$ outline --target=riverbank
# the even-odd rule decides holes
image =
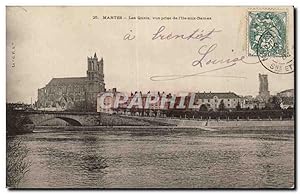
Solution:
[[[171,122],[177,122],[178,125],[150,126],[36,126],[34,132],[62,131],[114,131],[112,132],[121,131],[154,131],[152,130],[161,131],[186,132],[198,132],[202,131],[213,132],[237,132],[266,131],[271,132],[273,131],[285,133],[286,132],[293,133],[294,129],[294,121],[240,121],[212,121],[206,126],[207,121],[201,121],[181,120],[176,120]]]
[[[278,130],[285,130],[294,131],[294,120],[217,120],[213,119],[209,120],[184,119],[161,117],[149,117],[127,116],[114,115],[110,116],[107,116],[106,120],[112,121],[100,124],[102,125],[96,126],[36,126],[32,127],[30,132],[37,132],[58,131],[137,131],[135,130],[144,131],[149,131],[153,130],[162,131],[176,131],[180,132],[189,131],[242,131],[265,130],[269,131]],[[20,130],[24,133],[28,133],[28,130]],[[119,122],[112,122],[117,120]],[[12,135],[15,133],[9,133]]]
[[[183,119],[171,118],[163,117],[165,118],[151,117],[134,117],[132,118],[143,120],[149,122],[157,121],[158,122],[165,123],[166,125],[182,127],[193,127],[198,126],[202,127],[223,128],[242,127],[277,127],[282,126],[293,127],[294,125],[294,120],[241,120],[215,120],[217,119],[211,120],[213,119],[209,120]]]

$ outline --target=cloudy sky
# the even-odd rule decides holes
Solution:
[[[103,57],[106,89],[115,87],[119,90],[128,92],[138,90],[147,91],[151,90],[172,92],[189,91],[205,91],[220,92],[233,91],[240,95],[258,95],[258,73],[268,74],[270,91],[272,95],[283,90],[293,88],[294,80],[294,73],[281,75],[270,72],[257,62],[257,57],[248,57],[247,45],[247,11],[251,8],[225,8],[170,7],[150,7],[146,8],[138,7],[37,7],[7,7],[7,102],[30,102],[30,99],[37,100],[37,89],[43,87],[54,77],[68,77],[85,76],[87,68],[87,57],[97,52],[98,57]],[[179,38],[170,40],[152,39],[154,35],[162,26],[166,27],[160,34],[184,35],[185,37],[195,32],[195,37],[188,40]],[[287,24],[289,53],[293,55],[293,24],[292,9],[282,8],[288,12],[288,20]],[[207,64],[208,61],[244,58],[251,65],[239,61],[234,65],[227,68],[232,63],[226,63]],[[168,76],[181,79],[153,81],[149,78],[153,76]],[[202,68],[200,65],[192,66],[193,61],[201,59],[209,48],[215,48],[203,58]],[[103,16],[122,16],[122,19],[103,19]],[[129,33],[135,39],[131,40],[124,40],[124,36]],[[194,20],[184,20],[179,17],[188,17],[197,18]],[[133,17],[149,17],[149,19],[133,19]],[[198,76],[194,74],[207,72]],[[194,75],[186,77],[182,75]]]

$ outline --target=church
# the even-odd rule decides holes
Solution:
[[[49,83],[45,87],[38,89],[38,99],[36,105],[38,109],[43,110],[52,110],[61,111],[66,110],[73,111],[96,111],[96,102],[97,96],[100,92],[104,92],[105,88],[103,68],[104,64],[102,57],[99,61],[96,52],[93,57],[87,57],[87,71],[85,77],[75,77],[55,78],[51,79]]]

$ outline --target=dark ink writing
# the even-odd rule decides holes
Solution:
[[[208,31],[197,29],[192,32],[193,33],[185,34],[174,34],[173,32],[165,33],[166,27],[164,26],[160,26],[158,30],[153,34],[152,40],[174,40],[178,39],[185,40],[197,40],[202,41],[206,39],[211,39],[211,36],[216,33],[221,32],[221,30],[212,29]]]

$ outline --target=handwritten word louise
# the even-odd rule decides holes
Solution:
[[[150,80],[155,81],[161,81],[176,80],[185,78],[189,77],[200,76],[219,77],[234,78],[238,78],[245,79],[245,77],[239,76],[234,76],[226,75],[220,76],[212,75],[208,75],[206,74],[211,73],[217,71],[218,71],[232,67],[240,63],[251,64],[255,64],[259,62],[257,61],[251,63],[245,60],[247,58],[244,55],[235,57],[229,57],[225,59],[221,58],[215,58],[209,55],[214,52],[217,47],[217,44],[212,44],[210,45],[202,45],[198,50],[198,52],[199,58],[195,60],[192,62],[192,66],[198,66],[202,68],[203,67],[207,65],[218,65],[213,68],[208,70],[197,71],[196,73],[191,74],[187,74],[165,75],[160,75],[152,76],[151,75]]]
[[[192,66],[198,66],[203,67],[203,65],[218,64],[222,64],[226,63],[227,64],[231,64],[235,65],[238,62],[244,62],[245,56],[241,56],[232,58],[222,59],[216,59],[210,58],[212,59],[206,59],[208,58],[207,56],[211,53],[217,48],[217,44],[213,44],[209,46],[207,45],[203,45],[198,49],[198,53],[200,57],[199,59],[195,60],[192,62]]]

